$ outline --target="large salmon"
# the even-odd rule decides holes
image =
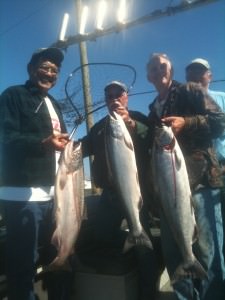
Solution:
[[[82,221],[84,212],[84,189],[83,166],[83,161],[81,147],[81,143],[74,144],[73,141],[69,141],[61,155],[55,183],[55,201],[54,199],[55,210],[56,228],[52,238],[52,242],[56,247],[58,251],[57,256],[50,266],[59,266],[63,265],[68,256],[73,252],[74,245],[78,235]]]
[[[199,262],[194,255],[192,249],[193,242],[196,240],[196,224],[191,199],[191,193],[185,161],[181,150],[171,128],[164,125],[155,129],[155,138],[152,151],[152,159],[153,177],[155,188],[160,200],[161,207],[174,238],[180,250],[183,260],[181,264],[177,268],[171,277],[171,281],[174,282],[178,280],[189,276],[193,278],[207,278],[207,274]]]
[[[152,244],[147,235],[144,231],[140,222],[139,216],[139,212],[142,206],[142,198],[140,190],[139,182],[135,157],[133,143],[130,135],[122,118],[115,112],[109,115],[109,121],[106,127],[105,143],[106,147],[106,155],[110,177],[123,203],[122,203],[125,210],[129,231],[128,237],[125,242],[123,251],[125,252],[134,245],[145,245],[150,248],[152,248]]]

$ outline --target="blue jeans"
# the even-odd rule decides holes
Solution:
[[[223,224],[224,238],[225,236],[225,186],[221,189],[221,208],[222,214]],[[225,242],[223,248],[224,260],[225,258]],[[225,184],[225,177],[223,177],[223,178],[224,186]],[[225,241],[225,238],[224,239]]]
[[[176,282],[173,286],[175,292],[179,300],[203,300],[210,300],[214,299],[219,300],[223,300],[225,296],[225,292],[224,288],[225,270],[223,254],[223,227],[221,214],[220,191],[219,189],[203,188],[193,194],[193,204],[195,212],[198,234],[198,239],[193,246],[193,251],[196,257],[208,272],[208,280],[198,280],[186,279]],[[176,268],[182,260],[180,252],[171,232],[163,213],[161,219],[161,228],[162,246],[167,268],[169,275],[172,275]]]
[[[36,268],[36,264],[39,257],[39,246],[43,253],[44,260],[41,262],[48,264],[55,255],[55,249],[50,243],[51,237],[53,230],[53,217],[52,213],[53,205],[53,201],[42,202],[10,201],[2,201],[1,203],[3,208],[7,233],[6,238],[6,269],[9,294],[9,300],[34,300],[35,298],[33,288],[33,284]]]

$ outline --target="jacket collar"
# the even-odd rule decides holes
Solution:
[[[45,93],[39,89],[33,84],[31,80],[28,80],[25,82],[25,86],[29,91],[32,95],[36,95],[45,96],[49,94]]]

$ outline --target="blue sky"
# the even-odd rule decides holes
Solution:
[[[141,24],[118,33],[111,34],[86,43],[89,62],[111,62],[131,65],[137,71],[137,80],[131,92],[136,93],[150,91],[154,89],[146,80],[146,66],[149,56],[152,52],[162,52],[168,54],[173,63],[175,71],[174,78],[180,81],[185,81],[184,70],[189,61],[197,57],[205,58],[211,63],[214,80],[225,80],[225,0],[219,0],[209,4],[177,14]],[[10,85],[23,83],[27,78],[26,66],[33,51],[38,48],[48,46],[57,41],[64,13],[70,13],[67,35],[73,35],[77,34],[75,18],[75,0],[0,0],[0,7],[0,92]],[[128,20],[134,20],[157,9],[164,9],[169,5],[178,5],[182,0],[128,0]],[[72,45],[67,50],[57,86],[50,92],[58,99],[64,97],[64,88],[67,77],[72,71],[80,65],[79,50],[77,45]],[[152,100],[155,94],[144,94],[130,97],[129,108],[148,114],[148,105]],[[93,0],[87,1],[83,0],[83,4],[88,4],[92,12],[88,20],[88,30],[92,31],[94,27],[95,6],[97,1]],[[118,0],[109,0],[110,12],[104,27],[110,27],[113,23],[115,17],[114,13]],[[225,91],[225,82],[212,84],[210,88]],[[79,128],[76,137],[77,139],[85,134],[85,125]]]

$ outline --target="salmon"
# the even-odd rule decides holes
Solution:
[[[56,246],[57,250],[57,256],[51,264],[51,266],[62,266],[66,260],[73,252],[75,243],[79,233],[82,221],[84,217],[84,186],[83,161],[81,147],[81,143],[74,144],[73,141],[69,141],[61,155],[55,182],[55,197],[54,201],[55,211],[56,228],[52,237],[52,244]]]
[[[171,128],[164,125],[157,127],[155,131],[155,138],[152,151],[152,159],[153,177],[156,193],[158,194],[161,208],[175,240],[182,256],[182,261],[170,278],[172,283],[187,277],[205,279],[207,278],[207,273],[195,256],[192,250],[192,246],[197,238],[197,229],[191,197],[191,192],[188,175],[184,158],[181,150]]]
[[[144,245],[152,249],[153,248],[152,243],[142,227],[139,216],[139,213],[143,202],[140,189],[138,174],[133,143],[129,131],[128,131],[124,122],[120,115],[114,112],[109,115],[108,123],[106,127],[105,141],[106,149],[106,156],[108,169],[112,183],[116,190],[123,205],[129,230],[129,233],[124,245],[123,252],[125,252],[135,245]]]

